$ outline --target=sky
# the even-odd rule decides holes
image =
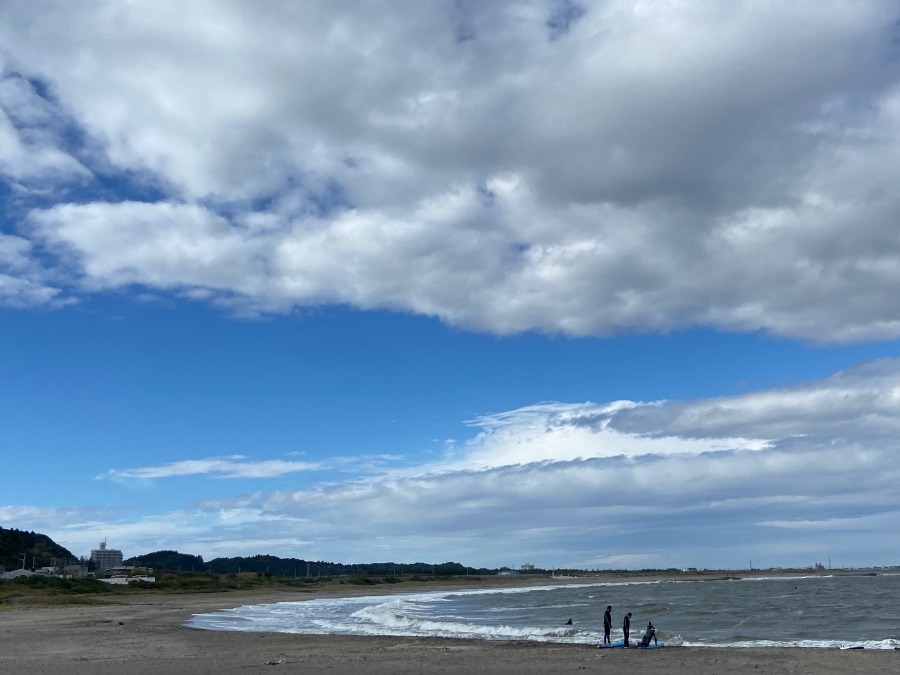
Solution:
[[[104,541],[127,557],[165,549],[212,557],[263,554],[350,563],[455,561],[470,566],[604,569],[899,565],[900,490],[900,9],[894,1],[493,0],[237,1],[34,0],[0,5],[0,526],[44,532],[80,556]]]

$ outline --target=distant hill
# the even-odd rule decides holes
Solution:
[[[206,570],[202,556],[196,555],[183,554],[173,550],[164,550],[133,557],[123,561],[123,564],[136,566],[147,567],[157,570],[196,571]]]
[[[9,571],[21,568],[24,554],[25,558],[25,565],[28,569],[53,565],[55,560],[57,564],[68,564],[79,560],[72,552],[53,541],[49,536],[38,533],[0,527],[0,563]]]

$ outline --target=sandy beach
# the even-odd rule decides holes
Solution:
[[[566,673],[570,672],[702,674],[755,673],[894,673],[900,671],[900,652],[891,650],[670,648],[649,651],[633,650],[602,651],[590,646],[557,645],[516,641],[496,642],[426,638],[365,637],[223,632],[185,628],[183,624],[194,614],[250,604],[391,591],[385,587],[358,589],[353,587],[302,592],[278,592],[122,595],[98,605],[11,608],[0,610],[0,673],[119,673],[126,675],[158,673],[216,674],[251,671],[334,673]]]

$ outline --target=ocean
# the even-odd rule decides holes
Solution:
[[[526,587],[450,590],[253,605],[195,616],[185,625],[208,630],[357,635],[422,636],[495,640],[525,640],[578,644],[602,642],[602,614],[608,604],[613,606],[613,639],[620,638],[623,614],[632,612],[631,640],[639,640],[649,620],[658,629],[659,639],[668,645],[719,647],[863,647],[867,649],[892,649],[900,647],[900,619],[898,615],[900,575],[885,574],[876,576],[815,576],[696,581],[644,581],[605,583],[569,583]]]

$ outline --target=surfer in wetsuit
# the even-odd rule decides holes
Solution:
[[[604,633],[603,644],[611,644],[610,635],[612,623],[611,613],[612,607],[608,605],[603,617],[603,625]]]
[[[629,649],[629,642],[630,622],[632,614],[633,613],[629,612],[624,616],[623,623],[623,627],[624,647]]]
[[[648,622],[648,626],[643,636],[639,646],[645,648],[649,646],[652,639],[654,644],[658,644],[657,639],[656,633],[656,629],[653,627],[652,622]]]

